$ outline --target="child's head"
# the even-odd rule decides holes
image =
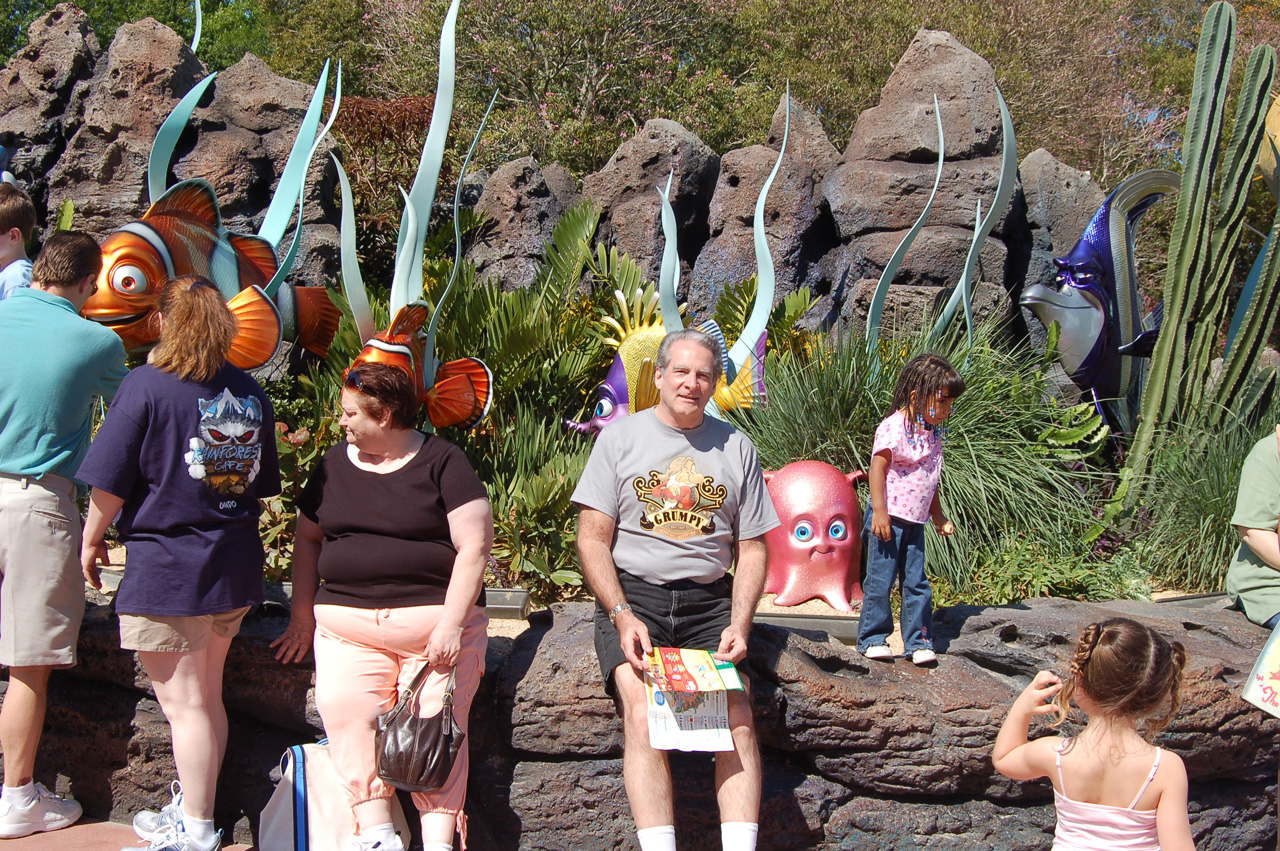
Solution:
[[[25,247],[30,238],[36,223],[36,212],[32,202],[25,192],[10,183],[0,183],[0,262],[25,257]]]
[[[1073,695],[1082,693],[1098,714],[1128,717],[1136,723],[1145,721],[1144,734],[1150,736],[1167,726],[1177,711],[1186,653],[1182,643],[1169,641],[1151,628],[1128,618],[1115,618],[1087,626],[1080,634],[1063,688],[1055,697],[1059,725],[1065,721]]]
[[[894,393],[892,411],[905,410],[910,421],[920,418],[932,425],[943,422],[951,414],[951,403],[965,391],[965,381],[946,359],[934,353],[925,353],[915,357],[904,366]]]

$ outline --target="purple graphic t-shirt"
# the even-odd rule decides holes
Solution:
[[[886,504],[889,515],[912,523],[923,524],[930,521],[930,507],[939,482],[943,453],[941,438],[937,430],[909,424],[903,412],[897,411],[884,419],[877,429],[873,446],[873,456],[886,449],[891,452],[891,460],[886,477]]]
[[[258,531],[259,499],[281,492],[272,407],[256,381],[240,370],[227,365],[209,382],[187,381],[144,364],[127,374],[76,478],[126,501],[115,525],[127,549],[126,567],[116,601],[117,612],[132,614],[183,616],[219,613],[261,602],[264,552]]]

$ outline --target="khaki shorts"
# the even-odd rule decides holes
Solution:
[[[72,480],[48,474],[40,479],[0,474],[0,665],[12,667],[33,666],[67,667],[76,664],[76,645],[85,607],[84,583],[79,562],[81,523]]]
[[[122,649],[149,652],[194,652],[206,649],[213,634],[226,638],[233,638],[239,631],[241,622],[250,607],[243,607],[229,612],[194,616],[168,616],[125,614],[119,614]]]

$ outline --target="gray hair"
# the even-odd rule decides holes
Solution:
[[[715,339],[709,334],[695,328],[686,328],[681,330],[666,334],[661,341],[656,357],[657,368],[665,372],[669,365],[671,357],[671,349],[676,343],[685,341],[694,343],[704,348],[711,353],[713,361],[713,382],[718,383],[724,371],[724,365],[721,351]]]

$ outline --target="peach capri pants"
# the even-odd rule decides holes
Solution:
[[[396,791],[377,777],[374,742],[377,716],[390,709],[426,661],[426,645],[443,611],[442,604],[376,610],[318,603],[314,609],[317,626],[314,643],[316,666],[315,700],[328,737],[331,759],[353,807],[368,800],[391,797]],[[464,625],[456,671],[454,714],[459,727],[467,731],[469,710],[484,671],[488,617],[483,607],[473,606]],[[458,831],[465,845],[465,824],[463,813],[469,770],[469,747],[461,748],[447,783],[439,790],[411,795],[420,813],[450,813],[458,816]],[[427,718],[440,712],[450,669],[434,668],[423,684],[420,715]]]

